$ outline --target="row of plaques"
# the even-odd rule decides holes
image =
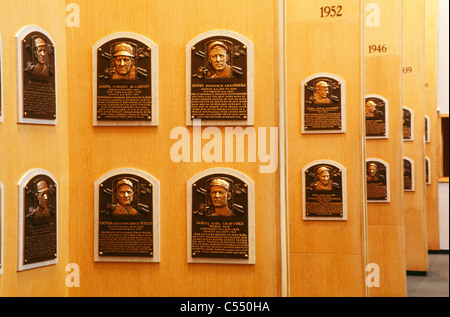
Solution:
[[[213,125],[254,125],[254,50],[252,42],[240,34],[225,30],[214,30],[199,35],[186,45],[186,125],[192,125],[195,119],[203,120],[202,124]],[[93,114],[93,126],[125,126],[129,125],[150,126],[158,126],[158,46],[146,37],[135,33],[122,32],[108,35],[96,43],[92,48]],[[57,87],[56,50],[54,39],[40,26],[28,25],[17,33],[19,101],[19,122],[54,125],[57,121]],[[319,73],[306,78],[301,85],[302,99],[301,104],[302,112],[301,133],[345,133],[345,80],[331,73]],[[365,101],[366,138],[388,138],[388,101],[380,95],[367,95]],[[412,111],[404,106],[403,125],[404,140],[412,140]],[[429,119],[426,123],[426,136],[429,129]],[[0,106],[0,119],[3,112]]]
[[[255,264],[255,186],[253,181],[243,173],[230,168],[212,168],[199,173],[187,181],[187,257],[189,263],[222,263]],[[94,183],[95,208],[94,213],[94,260],[98,262],[160,262],[160,185],[158,180],[144,171],[128,168],[109,171]],[[33,169],[23,176],[19,183],[19,238],[18,267],[19,271],[57,263],[58,209],[58,185],[56,180],[48,171],[41,169]],[[347,220],[347,181],[346,168],[336,162],[328,160],[319,160],[306,165],[302,170],[303,220]],[[379,159],[374,158],[366,160],[367,202],[389,202],[389,164]],[[405,156],[404,161],[404,191],[414,191],[414,162]],[[3,218],[3,188],[0,183],[0,193],[1,221]],[[427,176],[429,173],[429,160],[427,160]]]

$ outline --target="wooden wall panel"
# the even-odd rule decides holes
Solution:
[[[403,106],[413,109],[414,115],[413,130],[414,128],[414,141],[404,141],[404,156],[411,158],[414,162],[415,190],[404,192],[406,267],[407,271],[427,271],[428,267],[426,210],[425,163],[424,123],[425,119],[424,102],[424,32],[425,0],[403,0],[403,63],[402,67],[403,75]]]
[[[438,7],[438,1],[434,0],[427,0],[425,3],[425,82],[424,86],[425,102],[425,113],[429,120],[429,138],[425,146],[425,155],[430,161],[429,182],[426,186],[427,204],[427,227],[428,249],[435,251],[440,250],[439,219],[439,210],[438,187],[439,171],[440,167],[439,162],[440,132],[438,123],[439,119],[439,115],[437,111],[437,43],[438,21],[437,17]]]
[[[211,162],[172,162],[170,155],[171,146],[177,141],[169,139],[172,129],[185,126],[185,45],[200,33],[217,29],[225,29],[239,33],[254,43],[255,53],[255,128],[265,128],[269,137],[269,127],[278,127],[277,90],[277,66],[276,1],[206,1],[157,0],[153,1],[127,1],[125,15],[123,1],[95,1],[79,0],[78,4],[81,12],[80,28],[67,29],[69,89],[70,177],[71,181],[70,260],[80,265],[81,288],[70,289],[70,296],[280,296],[279,199],[278,173],[260,173],[260,166],[268,163],[246,161],[241,163]],[[186,254],[186,181],[199,172],[214,167],[229,167],[244,173],[255,182],[256,200],[256,261],[256,265],[188,264]],[[93,263],[93,227],[94,181],[108,171],[122,167],[141,169],[159,180],[161,187],[160,235],[161,247],[161,262],[152,264],[132,263]],[[101,38],[114,32],[132,32],[140,34],[152,40],[159,47],[159,127],[92,127],[91,47]],[[187,127],[191,134],[191,161],[192,157],[192,127]]]
[[[290,290],[291,296],[365,296],[364,273],[366,252],[365,245],[365,228],[364,173],[362,104],[363,100],[362,71],[362,4],[354,1],[341,1],[336,4],[342,5],[342,16],[321,18],[321,8],[332,4],[326,1],[301,1],[287,0],[286,4],[287,106],[287,136],[288,152],[287,156],[288,184]],[[324,159],[333,160],[347,168],[348,221],[303,221],[302,216],[302,168],[314,161]],[[346,132],[338,134],[301,134],[301,84],[308,76],[324,72],[333,74],[345,80],[346,90]]]
[[[365,56],[365,94],[383,96],[388,102],[388,107],[386,113],[388,120],[388,139],[366,139],[366,158],[378,158],[389,164],[390,196],[390,201],[379,203],[367,202],[368,229],[368,262],[378,264],[380,271],[380,286],[369,288],[369,296],[406,296],[406,285],[404,245],[403,172],[402,162],[403,155],[402,112],[401,68],[402,34],[402,0],[391,1],[383,0],[367,0],[365,4],[364,52]],[[387,49],[385,50],[372,50],[373,46]]]
[[[18,1],[4,0],[1,5],[0,16],[1,23],[0,28],[3,43],[3,103],[4,119],[0,126],[0,155],[1,159],[0,178],[4,185],[4,254],[3,273],[0,277],[0,296],[68,296],[68,291],[65,282],[67,273],[65,269],[68,263],[69,247],[69,223],[68,138],[68,123],[66,55],[65,10],[64,2],[51,0],[35,1],[22,0]],[[17,273],[18,197],[17,185],[24,174],[35,168],[42,168],[53,174],[59,183],[58,236],[58,264]],[[58,121],[57,126],[18,124],[17,110],[18,102],[16,33],[25,26],[30,24],[37,25],[46,30],[55,41],[57,56],[57,91]]]

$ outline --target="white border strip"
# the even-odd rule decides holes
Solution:
[[[245,44],[247,47],[247,51],[246,55],[247,59],[247,120],[214,120],[202,119],[202,125],[205,126],[211,125],[218,126],[231,126],[229,125],[237,126],[254,125],[254,45],[249,39],[235,32],[227,30],[211,30],[199,35],[190,41],[186,46],[186,125],[191,126],[193,125],[193,120],[191,116],[191,56],[192,52],[191,47],[197,43],[207,38],[215,36],[224,36],[234,38]]]
[[[317,73],[308,77],[302,81],[301,86],[301,132],[304,134],[323,134],[342,133],[346,133],[346,87],[345,80],[336,75],[329,73]],[[311,80],[320,77],[328,77],[337,80],[341,85],[341,130],[319,130],[309,131],[305,130],[305,121],[304,117],[305,113],[305,84]]]
[[[159,71],[158,68],[159,63],[158,60],[158,46],[151,40],[139,34],[128,32],[118,32],[105,36],[92,46],[92,104],[93,126],[158,126],[159,118],[159,99],[158,76]],[[97,49],[107,42],[119,38],[130,38],[138,40],[151,48],[151,88],[152,112],[151,121],[131,121],[119,120],[97,121],[97,77],[98,76],[97,69]]]
[[[390,167],[388,163],[380,159],[376,158],[367,158],[366,161],[366,165],[367,167],[367,162],[372,161],[377,162],[383,164],[384,167],[385,165],[386,175],[386,179],[387,195],[387,199],[385,200],[371,200],[368,198],[367,197],[367,202],[370,203],[389,203],[390,201]],[[367,176],[367,170],[366,172],[366,178]],[[366,182],[366,187],[367,185],[367,180]]]
[[[141,170],[130,168],[121,168],[112,170],[103,175],[95,181],[94,188],[94,262],[151,262],[156,263],[160,262],[160,184],[158,180],[151,175]],[[118,256],[116,257],[112,256],[100,257],[98,254],[98,244],[99,222],[99,185],[106,180],[118,174],[133,174],[143,178],[152,184],[153,206],[152,205],[153,225],[153,257],[126,257]]]
[[[254,182],[246,175],[236,170],[228,168],[212,168],[203,171],[195,175],[187,181],[187,263],[213,263],[220,264],[218,263],[231,264],[255,264],[255,189]],[[248,199],[248,233],[249,255],[248,259],[206,258],[193,258],[191,253],[192,241],[192,185],[200,179],[211,174],[228,174],[240,179],[248,185],[247,189]]]
[[[302,208],[303,220],[307,221],[311,220],[328,221],[347,221],[347,172],[345,167],[338,163],[334,161],[324,159],[326,160],[319,160],[312,162],[305,166],[302,170]],[[306,184],[305,171],[311,167],[319,164],[325,164],[340,168],[342,175],[342,188],[343,210],[343,217],[306,217]]]
[[[18,94],[17,98],[18,102],[18,122],[21,123],[34,124],[53,125],[57,125],[58,111],[58,92],[57,83],[58,85],[57,76],[58,71],[57,68],[57,50],[55,42],[48,32],[42,28],[36,25],[29,25],[24,27],[16,34],[17,43],[17,50],[16,57],[17,55],[18,85]],[[47,36],[51,40],[53,47],[54,53],[55,67],[54,71],[55,83],[55,98],[56,102],[55,113],[56,117],[55,120],[39,119],[35,119],[25,118],[22,116],[23,110],[23,75],[24,67],[23,63],[22,44],[24,38],[31,32],[40,32]]]
[[[389,137],[389,103],[387,99],[379,95],[373,94],[369,94],[365,96],[365,102],[367,98],[375,98],[380,99],[384,102],[385,106],[385,112],[384,110],[385,120],[385,136],[366,136],[366,139],[388,139]]]
[[[33,169],[27,172],[22,178],[19,182],[18,187],[18,196],[19,198],[18,205],[19,206],[18,213],[18,269],[16,270],[21,271],[41,267],[50,265],[58,263],[58,224],[60,220],[59,199],[59,192],[60,190],[57,182],[54,176],[49,172],[43,169],[37,169]],[[29,264],[23,265],[23,251],[24,243],[23,239],[24,233],[23,227],[24,223],[24,199],[25,201],[24,192],[24,188],[32,178],[39,175],[43,175],[47,176],[52,179],[55,184],[57,189],[56,194],[56,243],[57,255],[55,259],[36,263]]]

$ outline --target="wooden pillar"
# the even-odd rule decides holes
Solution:
[[[368,246],[368,263],[377,263],[380,275],[379,286],[369,288],[369,296],[406,296],[406,286],[404,244],[403,183],[403,176],[402,159],[403,153],[401,75],[402,41],[402,0],[389,1],[385,0],[366,0],[365,5],[365,40],[364,44],[365,64],[365,85],[366,103],[373,99],[377,105],[375,111],[366,113],[366,161],[374,161],[378,168],[377,182],[370,181],[368,176],[367,188]],[[386,186],[386,197],[381,197],[376,193]],[[377,164],[377,159],[387,164]],[[385,126],[383,133],[383,121]]]
[[[65,7],[64,2],[48,0],[37,1],[22,0],[16,1],[4,0],[0,11],[2,44],[3,122],[0,123],[0,180],[3,184],[4,198],[3,273],[0,277],[0,296],[4,297],[15,296],[19,297],[26,296],[67,296],[69,292],[64,282],[67,274],[65,270],[69,260],[69,219],[68,211],[69,197],[68,120],[66,56]],[[58,263],[36,269],[18,272],[18,206],[18,185],[22,177],[29,171],[36,168],[43,169],[51,173],[58,182],[58,253]],[[57,81],[57,125],[26,124],[18,123],[18,58],[16,34],[27,25],[39,26],[51,35],[55,42]]]
[[[437,17],[438,11],[438,0],[427,0],[425,3],[425,82],[424,86],[425,102],[425,116],[426,120],[425,133],[425,152],[427,165],[426,168],[427,222],[428,251],[440,251],[439,221],[439,206],[438,193],[439,171],[440,167],[439,162],[440,133],[438,121],[439,121],[439,115],[437,111],[437,41],[438,21]]]
[[[303,1],[287,0],[286,5],[287,107],[287,153],[289,225],[289,271],[290,296],[366,296],[365,279],[366,247],[365,245],[364,150],[362,105],[363,101],[362,58],[362,3],[353,1],[341,1],[338,5],[332,6],[324,1]],[[319,220],[305,219],[306,191],[313,191],[306,179],[314,172],[311,164],[324,161],[341,165],[341,171],[346,172],[346,181],[339,185],[347,192],[346,201],[347,219],[334,220],[323,218]],[[311,86],[305,82],[318,75],[338,79],[341,89],[341,97],[345,97],[345,108],[342,113],[342,125],[334,131],[311,132],[305,128],[308,124],[316,127],[331,124],[321,121],[305,124],[305,103],[314,104],[316,102],[308,100],[305,93],[311,93]],[[333,101],[328,103],[329,106],[344,100],[334,95],[336,85],[330,89]],[[314,118],[318,107],[307,111]],[[326,112],[332,111],[326,106],[319,108]],[[329,112],[327,118],[332,116]],[[326,193],[322,197],[328,197]]]
[[[404,141],[404,156],[413,161],[413,178],[414,188],[404,192],[406,270],[418,272],[426,272],[428,268],[427,240],[425,170],[425,152],[424,131],[425,127],[424,94],[424,32],[425,0],[403,0],[403,62],[402,67],[403,77],[402,81],[403,87],[403,106],[412,110],[412,139]]]

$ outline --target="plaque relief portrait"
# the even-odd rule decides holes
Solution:
[[[303,185],[302,189],[303,195],[303,220],[347,220],[346,203],[346,169],[338,163],[327,160],[312,162],[304,168],[302,172],[303,176]]]
[[[404,157],[403,160],[404,180],[404,191],[413,191],[415,190],[414,167],[414,162],[411,158]]]
[[[188,191],[189,195],[188,204],[188,262],[230,263],[254,264],[254,221],[253,182],[244,175],[231,170],[223,169],[215,169],[201,174],[202,176],[191,179],[188,183]]]
[[[345,133],[345,82],[337,76],[325,73],[321,73],[309,77],[302,82],[301,91],[302,98],[301,102],[302,108],[302,133]]]
[[[37,26],[30,25],[22,29],[17,35],[18,50],[19,54],[18,63],[19,97],[19,123],[43,124],[55,125],[57,120],[57,107],[56,52],[55,44],[50,35],[43,29]]]
[[[22,179],[19,184],[19,194],[20,204],[19,216],[20,224],[19,247],[19,271],[49,265],[57,262],[57,220],[58,214],[57,191],[57,184],[55,179],[49,172],[39,169],[35,169],[27,173]]]
[[[93,125],[114,126],[130,125],[151,126],[158,125],[158,82],[157,78],[158,60],[158,49],[154,43],[141,35],[123,32],[109,35],[96,43],[93,48],[93,93],[94,97],[93,104]]]
[[[201,119],[203,125],[251,125],[253,121],[253,44],[243,36],[230,31],[218,30],[207,32],[198,36],[187,44],[186,50],[187,108],[187,124],[191,126],[193,119]]]
[[[94,257],[95,261],[125,262],[159,262],[159,183],[147,173],[132,169],[121,169],[112,171],[98,179],[95,184],[95,195],[96,207],[94,219],[95,225]]]
[[[365,99],[365,112],[366,134],[366,139],[378,139],[387,138],[388,134],[388,103],[386,99],[380,96],[374,95],[368,95]]]
[[[367,202],[390,202],[389,191],[389,165],[385,162],[381,160],[377,159],[368,159],[366,162],[366,174]]]
[[[406,141],[413,141],[413,111],[407,107],[403,107],[403,140]]]

